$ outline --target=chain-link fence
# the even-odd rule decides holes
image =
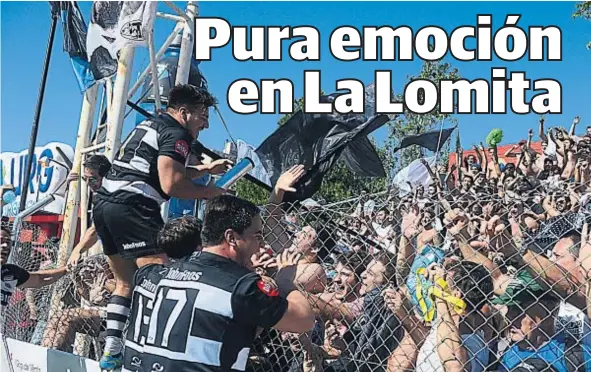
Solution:
[[[586,231],[588,196],[577,184],[561,183],[559,190],[544,184],[519,188],[501,183],[493,188],[483,184],[458,185],[457,191],[443,191],[434,186],[413,188],[413,192],[405,197],[395,194],[362,195],[356,199],[329,205],[311,203],[271,208],[266,220],[267,242],[272,250],[295,249],[303,255],[298,268],[297,284],[307,293],[317,318],[315,329],[304,336],[266,330],[256,342],[250,368],[254,371],[488,371],[505,370],[538,371],[591,371],[591,330],[586,312],[588,301],[587,275],[591,250]],[[516,185],[526,178],[516,177],[512,183]]]
[[[51,291],[50,287],[36,289],[25,289],[17,288],[10,299],[9,305],[4,309],[3,326],[4,333],[9,337],[29,341],[33,336],[37,338],[40,332],[36,332],[36,325],[40,323],[39,316],[43,317],[43,313],[47,313]],[[58,245],[53,241],[48,239],[43,230],[36,225],[27,223],[21,223],[18,239],[10,253],[9,263],[15,264],[30,272],[52,268],[57,257]]]
[[[416,187],[406,196],[385,192],[371,195],[363,194],[351,200],[321,205],[310,200],[292,205],[268,206],[264,213],[268,256],[290,248],[303,254],[297,269],[297,284],[307,295],[318,320],[309,334],[296,335],[267,330],[261,333],[252,349],[248,369],[252,371],[487,371],[506,370],[537,371],[591,371],[591,332],[587,313],[591,248],[587,231],[587,191],[575,183],[521,187],[517,177],[512,184],[463,184],[453,191],[443,191],[434,186]],[[115,284],[104,257],[100,255],[83,260],[76,269],[50,288],[18,290],[4,316],[6,336],[95,358],[102,352],[101,335],[104,328],[104,306]],[[41,248],[32,243],[19,242],[11,256],[12,261],[30,271],[48,269],[57,256],[57,244],[48,240]],[[260,261],[255,265],[261,274],[273,276],[272,270],[266,268]],[[29,227],[32,235],[39,234],[35,227]]]
[[[53,284],[36,288],[26,288],[27,285],[16,288],[3,312],[3,333],[7,337],[45,347],[73,353],[83,356],[95,358],[102,354],[102,344],[104,328],[105,309],[110,293],[114,290],[115,282],[104,255],[95,255],[86,259],[73,270],[62,277]],[[18,239],[11,250],[8,262],[16,265],[31,273],[44,272],[57,268],[59,241],[55,238],[48,238],[43,230],[37,225],[24,222],[18,231]]]

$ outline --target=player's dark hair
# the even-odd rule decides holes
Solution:
[[[98,172],[99,176],[104,177],[108,173],[111,168],[111,164],[106,156],[100,154],[96,154],[89,157],[83,164],[84,167],[94,170]]]
[[[179,259],[190,255],[201,247],[201,234],[202,226],[199,220],[191,216],[184,216],[176,219],[169,220],[157,234],[157,246],[163,250],[170,258]]]
[[[568,238],[572,241],[572,245],[568,247],[568,251],[575,257],[578,259],[580,255],[581,241],[581,234],[574,228],[571,230],[566,232],[563,236],[559,237],[559,239],[564,239]]]
[[[213,198],[208,201],[204,214],[203,226],[201,236],[204,247],[219,245],[224,241],[224,233],[229,229],[241,234],[252,224],[254,218],[261,213],[259,208],[254,204],[246,200],[230,195],[224,195]]]
[[[453,268],[453,280],[455,288],[459,289],[462,294],[462,296],[467,305],[467,309],[480,309],[493,291],[493,283],[489,272],[482,265],[467,261],[462,261],[461,263]]]
[[[182,85],[178,85],[171,89],[169,93],[167,108],[178,110],[183,107],[190,109],[202,105],[207,108],[215,105],[216,100],[205,88],[199,88],[189,84]]]
[[[339,263],[355,272],[357,281],[360,281],[361,275],[365,270],[367,265],[370,258],[366,252],[362,251],[349,251],[336,256],[336,263]]]

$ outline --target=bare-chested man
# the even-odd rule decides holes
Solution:
[[[275,253],[279,253],[285,249],[295,250],[300,252],[302,256],[297,266],[296,279],[296,284],[309,293],[323,293],[327,282],[326,274],[320,263],[317,255],[322,242],[318,241],[318,232],[311,226],[305,226],[291,237],[286,226],[280,222],[284,217],[283,211],[281,206],[285,192],[295,192],[293,186],[305,172],[303,165],[298,165],[293,167],[280,176],[270,197],[269,205],[270,215],[266,221],[265,228],[268,229],[265,233],[266,238]]]

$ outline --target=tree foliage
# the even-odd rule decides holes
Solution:
[[[424,114],[418,114],[405,110],[404,114],[400,115],[388,124],[389,135],[385,145],[385,149],[388,153],[388,158],[393,159],[397,164],[388,169],[399,169],[403,168],[413,161],[423,156],[423,149],[418,146],[412,146],[399,151],[395,154],[393,151],[399,144],[401,139],[406,136],[416,134],[435,129],[439,129],[443,123],[443,125],[450,123],[456,124],[456,120],[449,114],[441,114],[438,105],[431,112]],[[407,79],[407,84],[418,79],[425,79],[433,82],[438,87],[441,80],[458,80],[460,77],[458,70],[449,63],[440,61],[425,61],[422,66],[420,73],[415,76],[409,76]],[[446,163],[450,150],[450,145],[448,141],[440,153],[442,161]],[[403,102],[403,94],[397,94],[393,100],[397,102]],[[419,102],[423,102],[424,96],[419,95]]]
[[[581,18],[585,20],[591,21],[591,1],[587,1],[575,4],[575,12],[573,13],[573,17],[576,18]],[[591,49],[591,40],[587,45],[587,49]]]
[[[234,188],[236,195],[253,203],[260,206],[265,204],[268,202],[270,195],[269,191],[258,185],[243,178],[238,180]]]

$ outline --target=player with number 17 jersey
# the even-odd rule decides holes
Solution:
[[[151,313],[154,305],[154,299],[157,286],[168,270],[167,266],[159,264],[151,264],[138,269],[134,278],[134,289],[132,297],[131,307],[125,343],[127,345],[138,345],[134,347],[129,347],[124,353],[124,364],[132,371],[143,371],[141,352],[143,351],[140,345],[144,344],[148,334],[148,330]]]
[[[158,274],[145,277],[134,295],[134,301],[142,295],[148,298],[152,291],[145,290],[154,283],[147,280],[159,278],[154,297],[146,302],[147,311],[142,312],[143,322],[138,326],[141,310],[135,311],[137,304],[133,305],[135,314],[130,316],[130,324],[125,345],[123,372],[136,372],[157,370],[179,372],[202,372],[245,371],[250,349],[258,327],[267,328],[273,327],[287,311],[287,300],[282,297],[272,281],[264,280],[257,274],[227,258],[206,252],[199,252],[190,258],[172,264]]]

